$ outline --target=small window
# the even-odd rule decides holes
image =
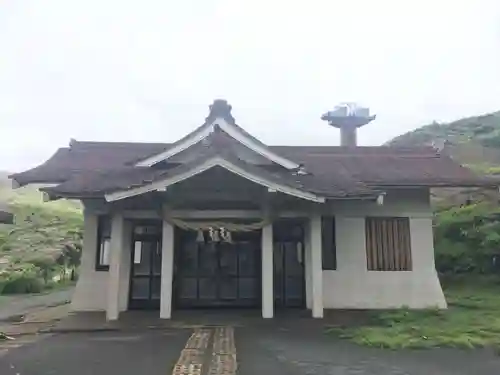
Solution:
[[[134,254],[133,258],[134,260],[134,264],[139,264],[141,263],[142,255],[142,241],[135,241],[134,246]]]
[[[98,238],[97,245],[96,270],[101,271],[105,271],[109,270],[110,258],[111,221],[110,217],[106,216],[100,216],[98,222]]]
[[[331,216],[323,216],[322,219],[322,270],[337,270],[336,257],[336,249],[335,226],[335,218]]]
[[[412,263],[410,239],[410,235],[409,218],[403,217],[372,217],[366,219],[366,243],[367,269],[375,271],[410,271],[412,268]]]

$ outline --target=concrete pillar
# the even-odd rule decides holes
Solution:
[[[309,222],[304,223],[305,229],[304,227],[305,232],[304,241],[305,241],[304,246],[305,254],[304,261],[305,273],[306,305],[307,309],[312,309],[312,258],[311,235],[311,231],[309,230],[310,224]]]
[[[106,312],[107,320],[117,320],[119,316],[120,306],[120,284],[121,274],[123,271],[123,263],[122,259],[124,248],[124,240],[125,236],[124,219],[121,214],[114,214],[112,217],[111,228],[110,251],[110,263],[108,275],[107,305]]]
[[[170,319],[172,311],[172,293],[173,273],[174,251],[174,227],[164,219],[162,229],[162,244],[161,285],[160,308],[160,318],[165,319]]]
[[[92,310],[101,310],[105,308],[101,303],[101,298],[96,303],[96,296],[92,293],[95,270],[98,228],[98,216],[85,207],[83,215],[84,216],[83,239],[81,261],[79,269],[79,278],[72,297],[71,306],[71,311],[88,310],[90,305]]]
[[[128,306],[130,285],[130,280],[132,249],[132,224],[129,220],[125,220],[123,225],[123,239],[121,259],[120,279],[119,286],[119,310],[120,312],[128,310]]]
[[[433,234],[432,217],[409,217],[412,260],[412,270],[414,271],[435,272],[435,264],[434,251]]]
[[[322,259],[322,230],[321,215],[316,213],[310,217],[310,225],[309,225],[311,249],[311,277],[312,283],[311,287],[312,295],[312,314],[313,318],[323,318],[323,282]]]
[[[410,217],[410,229],[412,262],[412,270],[410,273],[412,277],[412,284],[411,293],[414,305],[421,306],[436,306],[440,308],[447,308],[447,304],[435,266],[433,237],[432,226],[432,217]]]
[[[262,318],[273,318],[274,314],[274,298],[273,273],[274,269],[273,262],[273,228],[271,223],[262,228],[262,235],[261,239],[262,243],[262,295]]]

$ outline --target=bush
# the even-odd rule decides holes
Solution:
[[[12,294],[35,293],[40,293],[44,288],[44,282],[39,273],[36,267],[28,267],[25,269],[9,270],[5,271],[0,277],[0,294]]]
[[[4,283],[3,287],[2,294],[16,294],[35,293],[39,293],[43,291],[44,287],[44,283],[42,279],[37,277],[29,276],[22,276],[16,279],[12,279]]]
[[[478,273],[483,274],[500,273],[500,209],[483,204],[476,204],[463,207],[455,207],[435,213],[435,227],[434,233],[435,237],[436,269],[442,273]]]
[[[470,250],[464,243],[454,242],[446,238],[445,238],[435,242],[435,257],[436,269],[441,273],[466,273],[475,271],[475,262]]]

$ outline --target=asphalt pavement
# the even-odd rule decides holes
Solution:
[[[33,295],[23,295],[1,296],[0,302],[0,321],[6,320],[13,316],[25,314],[33,310],[47,306],[51,306],[63,303],[67,301],[70,301],[73,293],[74,287],[68,287],[63,289],[50,292],[51,293],[45,293]]]
[[[492,350],[465,350],[447,349],[394,351],[362,347],[312,330],[302,329],[285,329],[271,325],[266,328],[247,327],[214,327],[146,329],[124,332],[96,332],[41,335],[35,339],[0,353],[0,375],[135,375],[139,374],[156,375],[236,375],[271,374],[276,375],[500,375],[500,357]]]

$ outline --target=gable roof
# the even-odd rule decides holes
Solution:
[[[164,150],[137,161],[136,166],[143,167],[149,167],[155,164],[168,159],[193,146],[205,139],[218,127],[242,145],[250,149],[256,153],[288,169],[294,169],[300,167],[297,163],[280,155],[256,138],[252,136],[243,129],[237,125],[231,113],[232,107],[224,100],[214,100],[214,103],[210,107],[210,112],[204,124],[176,142],[170,145]]]
[[[332,146],[273,146],[272,148],[286,155],[292,155],[309,171],[306,175],[297,174],[292,177],[303,187],[315,194],[329,198],[367,196],[376,194],[375,190],[386,187],[411,186],[443,187],[448,186],[494,186],[499,184],[496,180],[478,176],[468,169],[461,166],[447,156],[438,154],[430,148],[365,147],[348,148]],[[31,170],[10,176],[20,184],[62,182],[51,190],[56,196],[69,197],[94,196],[140,186],[166,177],[168,170],[145,167],[135,167],[129,163],[138,153],[159,148],[158,144],[114,143],[99,144],[92,142],[76,142],[71,148],[57,153],[44,164]],[[274,171],[277,176],[290,177],[290,173]],[[262,174],[269,171],[250,164],[249,168],[259,168]]]
[[[134,189],[148,190],[150,186],[167,185],[176,181],[181,176],[195,175],[205,168],[221,167],[235,171],[246,178],[260,181],[261,185],[291,191],[322,198],[376,197],[384,188],[414,186],[433,187],[466,186],[495,186],[499,184],[499,180],[479,176],[431,147],[398,147],[386,146],[364,147],[314,146],[265,146],[266,156],[244,144],[227,132],[223,126],[211,122],[214,118],[222,118],[239,131],[245,132],[235,124],[229,111],[223,115],[212,108],[205,126],[211,131],[204,135],[203,141],[196,142],[185,148],[185,139],[172,144],[164,143],[82,142],[72,141],[69,147],[61,148],[48,160],[36,168],[9,176],[20,185],[32,183],[59,183],[54,187],[43,189],[55,197],[70,197],[111,196],[117,192],[128,192]],[[292,161],[299,168],[291,169],[285,168],[268,155],[277,155],[284,160]],[[164,151],[173,149],[178,151],[168,155],[166,162],[143,166],[142,162],[152,158],[159,161],[165,156]]]
[[[345,198],[353,195],[374,197],[380,193],[345,175],[338,181],[326,181],[307,174],[292,173],[281,170],[269,170],[247,162],[235,155],[231,146],[224,137],[222,131],[216,129],[207,139],[202,149],[197,152],[194,159],[181,163],[173,168],[163,169],[147,167],[124,166],[120,168],[109,170],[91,170],[79,173],[65,182],[56,186],[42,189],[54,196],[92,196],[96,194],[104,194],[107,200],[120,199],[167,187],[215,167],[220,167],[249,180],[273,190],[316,202],[322,202],[327,198]]]
[[[325,201],[325,197],[320,196],[301,185],[299,182],[285,176],[281,176],[269,173],[264,170],[255,167],[229,154],[213,153],[212,155],[208,154],[203,155],[198,159],[188,163],[181,165],[158,176],[156,176],[150,181],[143,181],[137,186],[130,188],[122,188],[118,191],[105,193],[105,197],[107,201],[114,201],[142,194],[153,191],[161,191],[170,186],[188,179],[216,167],[220,167],[226,170],[244,178],[274,191],[283,193],[303,199],[321,203]]]

